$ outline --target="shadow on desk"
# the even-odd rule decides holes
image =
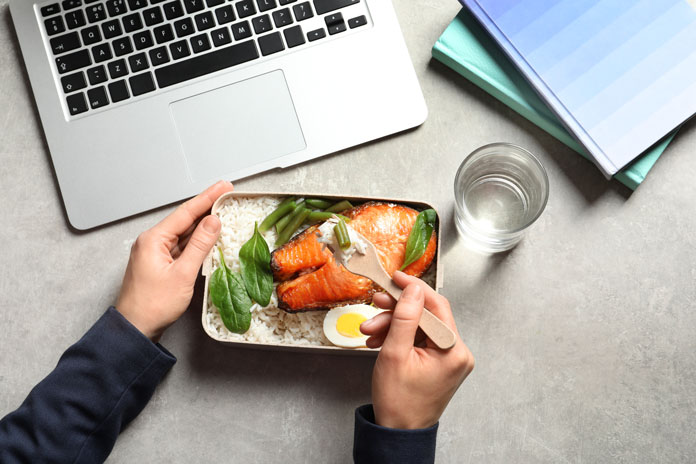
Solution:
[[[329,355],[252,349],[232,347],[215,341],[207,336],[201,326],[201,310],[203,302],[204,281],[202,277],[197,281],[192,302],[187,311],[177,324],[169,329],[178,340],[186,340],[186,347],[178,352],[179,362],[196,384],[198,380],[207,382],[214,381],[222,385],[232,381],[237,385],[251,388],[302,389],[309,396],[322,398],[335,399],[357,406],[370,402],[371,374],[375,358],[366,356]]]
[[[510,108],[490,95],[480,88],[440,62],[431,57],[427,69],[460,91],[475,99],[480,105],[488,108],[499,118],[508,120],[521,128],[533,137],[542,148],[544,152],[544,160],[552,159],[558,169],[583,197],[587,203],[592,204],[607,193],[615,192],[627,200],[633,191],[616,181],[608,181],[593,164]],[[504,141],[514,143],[514,139]],[[546,166],[549,171],[553,171],[550,166]],[[667,151],[663,156],[669,155]]]

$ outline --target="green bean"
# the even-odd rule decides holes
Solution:
[[[306,203],[309,207],[323,210],[327,208],[332,205],[332,202],[326,200],[316,199],[308,199],[307,198]]]
[[[305,220],[310,213],[310,210],[303,207],[300,212],[291,219],[289,223],[285,226],[275,242],[275,246],[278,247],[286,243]]]
[[[350,237],[347,228],[346,224],[343,220],[339,220],[338,224],[334,228],[334,233],[340,248],[344,250],[348,249],[351,245]]]
[[[265,232],[268,230],[282,218],[292,211],[293,211],[296,206],[293,198],[288,198],[279,204],[280,205],[269,215],[265,218],[258,228],[261,233]]]
[[[311,211],[307,219],[308,222],[312,223],[316,222],[325,221],[329,219],[334,216],[338,216],[341,220],[342,219],[346,222],[350,222],[350,219],[348,217],[333,213],[329,212]]]
[[[343,200],[326,209],[327,213],[328,212],[338,213],[351,208],[353,207],[351,203],[347,200]]]
[[[293,218],[293,217],[301,212],[304,207],[304,201],[299,201],[301,202],[297,203],[293,210],[282,218],[276,223],[276,233],[279,235],[285,227]]]

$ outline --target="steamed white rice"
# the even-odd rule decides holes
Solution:
[[[224,325],[217,309],[208,298],[207,319],[209,328],[216,332],[219,338],[236,341],[246,341],[260,343],[274,343],[294,345],[306,345],[333,346],[323,334],[323,320],[327,311],[316,311],[292,314],[277,308],[277,297],[274,290],[269,306],[263,307],[255,303],[251,308],[252,318],[250,328],[245,334],[237,334],[230,332]],[[281,200],[273,197],[230,197],[218,213],[222,224],[221,235],[215,247],[222,249],[226,263],[233,272],[240,272],[239,250],[253,235],[255,222],[260,222],[278,206]],[[275,229],[273,227],[263,235],[272,251],[276,238]],[[219,253],[215,249],[213,265],[213,270],[219,268]]]

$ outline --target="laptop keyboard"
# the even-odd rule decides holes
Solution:
[[[310,44],[368,24],[364,0],[319,0],[65,0],[38,6],[45,33],[69,115],[76,116],[135,100],[171,86],[219,71]]]

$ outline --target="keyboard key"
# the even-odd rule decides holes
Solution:
[[[311,18],[314,16],[309,2],[304,2],[293,6],[293,11],[295,15],[296,21],[300,21]]]
[[[102,29],[105,39],[110,39],[118,36],[123,34],[122,28],[118,19],[114,19],[106,22],[101,25]]]
[[[154,7],[156,8],[151,8],[142,12],[146,26],[152,26],[163,22],[164,20],[162,13],[159,7]]]
[[[106,19],[106,11],[103,4],[99,4],[90,6],[85,9],[88,21],[91,23],[97,22]]]
[[[82,71],[76,73],[65,76],[61,78],[61,82],[63,89],[65,93],[70,93],[74,91],[82,89],[86,87],[86,81]]]
[[[267,14],[252,18],[252,23],[254,30],[257,34],[261,34],[268,31],[272,29],[270,18]]]
[[[71,115],[76,115],[87,111],[88,109],[87,103],[85,99],[84,93],[81,92],[76,94],[71,95],[66,98],[68,109]]]
[[[183,0],[186,11],[186,12],[190,14],[198,12],[204,9],[204,7],[203,0]]]
[[[91,65],[92,63],[88,50],[84,49],[73,53],[56,58],[56,65],[60,74],[63,74],[69,72]]]
[[[80,33],[81,34],[84,45],[91,45],[98,42],[102,40],[101,34],[99,30],[99,27],[95,25],[82,29]]]
[[[110,78],[114,79],[122,77],[128,74],[128,70],[126,66],[126,63],[124,59],[119,59],[111,62],[107,65],[109,72]]]
[[[346,30],[346,25],[344,21],[343,17],[341,13],[336,13],[325,16],[325,21],[329,34],[332,35],[342,32]]]
[[[140,32],[133,35],[133,40],[136,50],[142,50],[154,46],[154,41],[151,33],[148,29],[144,31]]]
[[[282,6],[292,3],[296,2],[298,0],[279,0],[279,4]]]
[[[206,34],[202,34],[195,36],[190,39],[191,47],[194,53],[199,53],[207,50],[211,48],[210,42]]]
[[[155,90],[155,84],[153,80],[152,76],[150,72],[146,72],[129,78],[129,81],[133,96],[138,96]]]
[[[162,6],[164,10],[166,18],[170,20],[180,17],[184,15],[183,8],[179,0],[175,0]]]
[[[106,7],[110,17],[114,17],[126,13],[127,11],[125,0],[110,0],[106,2]]]
[[[60,7],[58,3],[48,5],[41,8],[41,13],[43,17],[49,16],[60,12]]]
[[[92,109],[97,109],[110,104],[107,96],[105,86],[101,86],[96,88],[90,89],[87,93],[89,102]]]
[[[65,26],[62,17],[58,16],[56,17],[50,18],[44,21],[45,28],[49,36],[57,34],[65,31]]]
[[[224,3],[224,0],[206,0],[206,5],[210,8],[214,8],[212,7],[218,6]]]
[[[360,0],[313,0],[315,9],[318,15],[322,15],[329,12],[354,4],[359,3]]]
[[[215,26],[215,22],[212,13],[208,12],[204,12],[195,16],[195,21],[197,29],[202,32]]]
[[[160,88],[164,88],[170,86],[240,64],[258,58],[259,56],[256,46],[253,40],[240,43],[219,49],[212,52],[194,57],[190,59],[173,63],[155,70],[155,74]]]
[[[174,34],[172,27],[168,24],[164,24],[164,25],[154,28],[153,32],[156,42],[159,44],[165,43],[175,39]]]
[[[259,11],[263,12],[277,7],[276,1],[274,0],[257,0]]]
[[[326,32],[322,29],[316,29],[318,30],[314,30],[307,33],[308,40],[311,42],[321,39],[325,37],[326,37]]]
[[[233,10],[231,6],[224,6],[226,7],[219,8],[215,10],[215,14],[219,25],[225,24],[235,20],[236,18],[234,14]]]
[[[363,15],[348,20],[348,24],[351,29],[359,27],[367,24],[367,20],[365,15]]]
[[[295,26],[286,29],[283,31],[288,48],[292,48],[306,43],[303,32],[300,26]]]
[[[143,28],[143,25],[139,13],[135,13],[123,17],[122,19],[124,28],[127,33],[133,32]]]
[[[279,32],[275,32],[258,38],[259,46],[261,50],[261,54],[264,56],[279,52],[285,49]]]
[[[108,43],[102,43],[92,48],[92,54],[95,62],[98,63],[109,60],[113,57],[111,50]]]
[[[108,87],[112,102],[115,103],[128,99],[130,96],[127,85],[125,80],[120,80],[109,84]]]
[[[131,53],[133,50],[132,44],[130,38],[128,36],[113,40],[112,44],[115,56],[122,56]]]
[[[64,10],[68,10],[76,8],[82,6],[82,1],[80,0],[66,0],[62,2],[63,11]]]
[[[184,37],[188,35],[193,34],[195,31],[192,20],[189,18],[184,18],[174,23],[174,28],[178,37]]]
[[[241,0],[235,4],[239,18],[244,18],[252,15],[256,13],[256,9],[252,0]]]
[[[53,52],[56,55],[70,51],[79,48],[81,45],[78,33],[76,32],[72,32],[50,39],[50,45]]]
[[[77,10],[66,13],[65,18],[65,22],[69,29],[73,29],[81,27],[85,25],[86,21],[84,13],[80,10]]]
[[[135,73],[142,71],[150,67],[146,56],[144,53],[139,53],[129,57],[128,59],[131,71]]]
[[[231,43],[231,37],[229,31],[225,28],[222,28],[211,31],[211,35],[213,43],[216,47],[219,47],[226,44]]]
[[[286,8],[276,11],[272,13],[275,25],[278,28],[294,23],[290,13],[290,10]]]
[[[235,24],[231,26],[231,28],[234,38],[238,41],[250,37],[252,33],[250,28],[249,21],[243,21]]]
[[[106,81],[107,77],[106,70],[103,65],[101,65],[96,67],[88,69],[86,72],[87,73],[87,77],[91,85],[95,85]]]
[[[181,41],[175,42],[169,45],[170,51],[173,59],[177,60],[185,57],[191,55],[190,51],[187,41],[183,40]]]
[[[148,5],[147,0],[128,0],[128,5],[131,11],[147,7]]]
[[[153,66],[157,66],[169,62],[170,60],[166,47],[162,46],[149,51],[150,62],[151,62]]]

